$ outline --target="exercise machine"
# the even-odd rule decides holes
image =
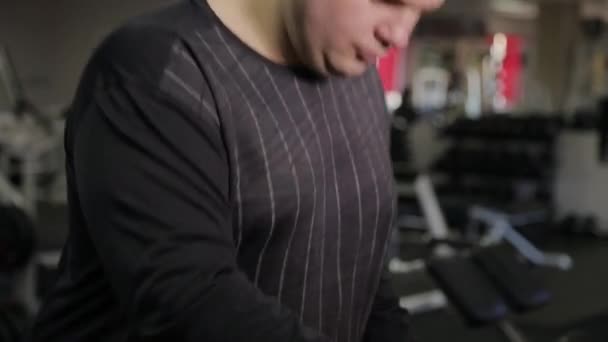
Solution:
[[[428,273],[437,285],[437,289],[400,298],[400,305],[414,315],[445,308],[451,303],[471,325],[496,325],[508,340],[514,342],[527,341],[524,335],[507,319],[512,312],[520,313],[535,310],[549,302],[551,295],[541,284],[532,271],[532,267],[550,267],[565,271],[571,268],[573,264],[572,259],[565,253],[547,253],[540,250],[516,230],[514,226],[545,219],[545,213],[531,211],[521,214],[508,214],[496,209],[480,206],[474,206],[470,209],[469,216],[471,222],[482,222],[486,228],[482,235],[471,238],[473,234],[455,235],[450,232],[435,193],[430,176],[422,174],[414,178],[412,186],[402,182],[398,187],[399,194],[414,193],[422,209],[424,221],[418,224],[426,228],[427,236],[421,242],[428,245],[430,252],[427,257],[407,262],[395,257],[390,260],[389,269],[393,274],[404,274],[423,271]]]
[[[44,178],[53,179],[53,175],[60,175],[63,168],[62,140],[63,134],[63,123],[61,119],[55,119],[41,112],[28,100],[18,80],[16,72],[7,49],[0,47],[0,201],[7,202],[25,209],[31,217],[36,217],[37,202],[45,197],[45,189]],[[62,177],[54,177],[56,180]]]

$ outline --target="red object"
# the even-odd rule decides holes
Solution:
[[[506,34],[507,44],[505,57],[503,61],[501,70],[499,70],[496,76],[497,88],[500,93],[506,102],[506,107],[511,107],[516,105],[519,98],[521,84],[520,83],[523,69],[522,58],[522,38],[516,35]],[[493,40],[493,35],[487,39],[491,46]]]
[[[396,49],[391,49],[384,57],[380,58],[377,66],[384,88],[385,92],[396,90],[397,84],[397,74],[399,71],[401,55],[400,50]]]
[[[507,53],[503,63],[502,71],[499,78],[503,86],[502,93],[509,106],[517,104],[518,99],[521,74],[522,74],[521,47],[522,43],[520,38],[515,36],[509,35],[507,38]]]

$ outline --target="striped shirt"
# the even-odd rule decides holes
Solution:
[[[374,69],[357,78],[318,78],[305,69],[274,64],[252,50],[222,24],[204,1],[189,0],[133,20],[109,36],[97,50],[86,69],[68,119],[66,142],[70,213],[70,235],[62,257],[59,279],[43,306],[33,330],[33,341],[267,341],[402,342],[405,338],[403,317],[392,295],[382,268],[394,212],[394,192],[388,145],[388,119],[379,80]]]

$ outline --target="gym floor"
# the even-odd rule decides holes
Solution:
[[[608,326],[608,273],[605,262],[608,258],[608,240],[599,240],[592,238],[561,236],[555,236],[541,244],[542,249],[549,251],[561,251],[569,253],[574,259],[574,267],[571,271],[545,270],[539,271],[544,284],[553,293],[553,299],[548,305],[541,309],[525,315],[512,317],[511,321],[528,337],[534,342],[554,341],[556,337],[584,322],[588,323],[594,321],[593,325],[605,331]],[[414,334],[420,342],[438,342],[453,341],[480,342],[507,341],[497,327],[469,328],[454,309],[448,309],[411,317]],[[395,286],[400,295],[415,293],[433,286],[431,280],[424,274],[416,274],[413,278],[407,275],[407,279],[396,277]],[[589,340],[584,341],[601,341],[595,339]]]

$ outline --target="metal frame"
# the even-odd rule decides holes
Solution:
[[[54,127],[45,127],[52,122],[32,106],[27,106],[28,102],[24,101],[25,96],[10,55],[7,48],[0,45],[0,85],[5,89],[8,102],[9,112],[0,112],[0,201],[8,202],[22,208],[32,217],[36,217],[36,203],[41,197],[38,181],[38,176],[42,173],[59,171],[62,167],[60,159],[54,157],[62,147],[62,134]],[[22,178],[22,183],[19,188],[10,183],[10,176],[18,173]],[[19,160],[20,167],[15,171],[11,166],[11,160]],[[50,155],[52,162],[44,159]],[[26,110],[22,113],[17,113],[16,110]],[[20,109],[21,104],[27,105]]]
[[[471,208],[470,217],[474,220],[482,221],[488,224],[490,228],[487,234],[481,238],[480,246],[487,246],[497,244],[504,240],[510,244],[527,260],[533,264],[538,266],[551,267],[566,271],[572,268],[573,264],[572,258],[568,255],[564,253],[549,253],[541,251],[514,228],[512,224],[522,224],[531,220],[535,220],[539,213],[534,213],[531,215],[509,215],[497,210],[494,210],[480,206]]]
[[[1,89],[4,89],[7,98],[9,102],[8,107],[9,110],[14,110],[17,106],[19,99],[23,98],[23,93],[21,84],[19,83],[15,68],[8,50],[4,45],[0,45],[0,83]]]
[[[59,161],[50,161],[44,160],[47,155],[55,153],[57,149],[61,148],[61,138],[58,136],[33,136],[21,141],[15,136],[10,136],[0,137],[0,158],[2,161],[0,164],[0,199],[21,207],[32,217],[36,216],[37,201],[42,198],[38,183],[37,185],[39,175],[46,172],[54,172],[60,169]],[[20,187],[14,186],[9,180],[10,174],[19,174],[22,178],[22,183]],[[12,157],[20,162],[20,166],[17,170],[13,170],[8,162]]]

